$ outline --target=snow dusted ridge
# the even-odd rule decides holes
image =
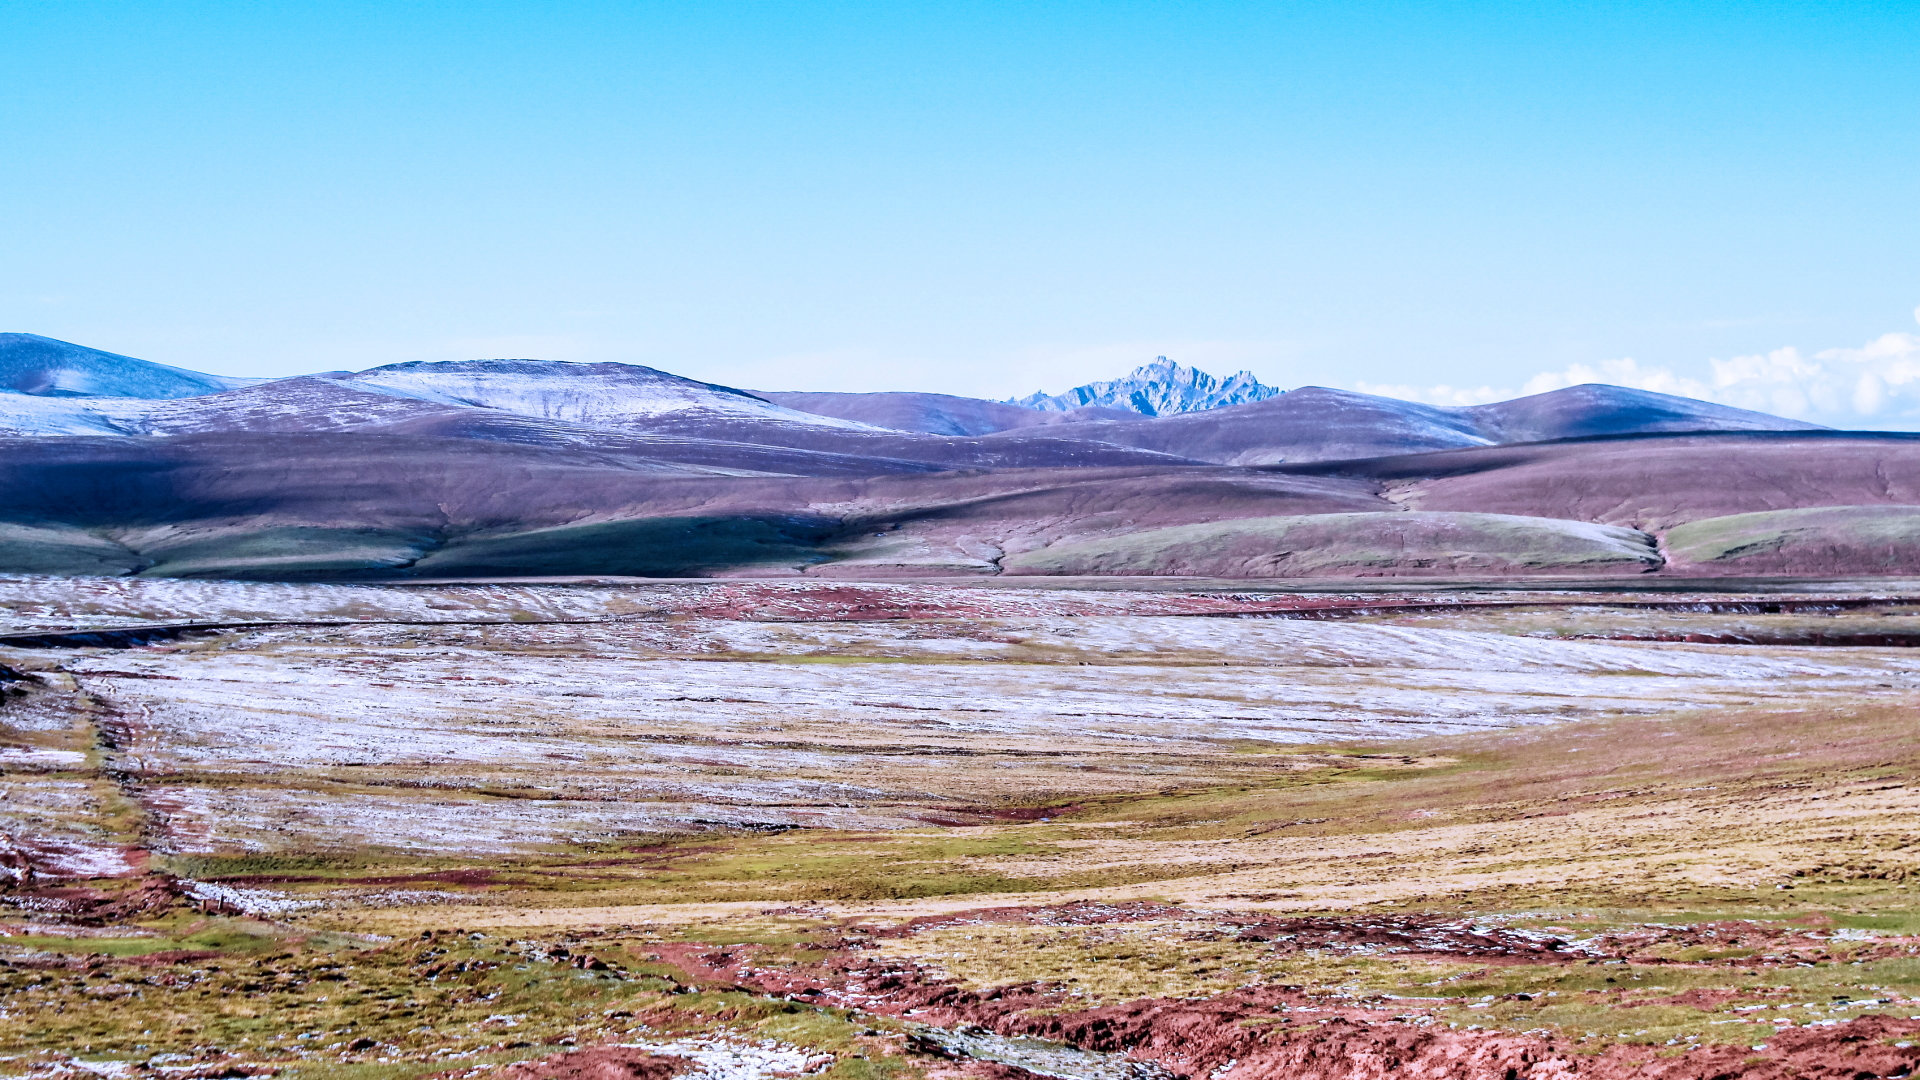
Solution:
[[[1008,403],[1038,410],[1062,412],[1092,406],[1123,409],[1151,417],[1201,411],[1264,400],[1278,396],[1285,391],[1262,384],[1249,372],[1243,370],[1224,380],[1160,356],[1154,363],[1137,368],[1123,379],[1084,385],[1054,396],[1038,392]]]
[[[883,430],[870,425],[788,409],[737,389],[705,383],[642,366],[614,363],[587,364],[527,359],[400,363],[351,374],[328,375],[335,381],[396,396],[449,405],[486,408],[529,417],[599,427],[614,427],[678,413],[698,413],[710,417],[763,420],[864,431]]]
[[[792,410],[735,389],[699,382],[638,365],[504,360],[396,364],[357,373],[340,372],[275,380],[242,380],[203,375],[24,334],[0,335],[0,435],[173,435],[226,430],[333,430],[389,424],[477,409],[588,429],[636,431],[659,419],[750,421],[864,432],[884,431],[867,424]]]
[[[0,332],[0,393],[57,399],[113,397],[151,399],[173,399],[217,393],[259,381],[210,375],[163,365],[32,334]],[[56,413],[64,410],[48,409],[39,411]]]

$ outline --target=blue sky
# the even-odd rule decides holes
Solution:
[[[1920,420],[1920,4],[1046,4],[96,3],[11,0],[1,7],[0,325],[223,374],[267,375],[481,355],[627,361],[761,389],[922,389],[1000,397],[1115,375],[1160,353],[1219,372],[1245,367],[1275,385],[1334,384],[1463,401],[1592,376],[1690,392],[1865,424]]]

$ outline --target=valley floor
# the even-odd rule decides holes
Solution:
[[[0,829],[0,1074],[627,1077],[1262,1077],[1907,1076],[1920,1060],[1919,819],[1919,593],[1901,583],[1777,583],[1740,590],[1537,584],[1523,590],[1340,586],[1341,592],[1225,584],[685,582],[312,586],[21,578],[0,580]]]

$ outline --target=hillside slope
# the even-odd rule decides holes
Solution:
[[[216,376],[163,365],[32,334],[0,332],[0,391],[42,397],[125,397],[157,399],[186,397],[217,392],[256,381]]]

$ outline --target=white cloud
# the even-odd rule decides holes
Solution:
[[[1355,384],[1360,391],[1450,406],[1479,404],[1586,383],[1606,383],[1718,402],[1723,404],[1843,427],[1920,427],[1920,334],[1892,331],[1856,348],[1829,348],[1807,355],[1791,345],[1766,353],[1707,360],[1705,371],[1686,373],[1659,366],[1643,365],[1630,356],[1591,364],[1577,363],[1559,371],[1538,373],[1517,388]]]

